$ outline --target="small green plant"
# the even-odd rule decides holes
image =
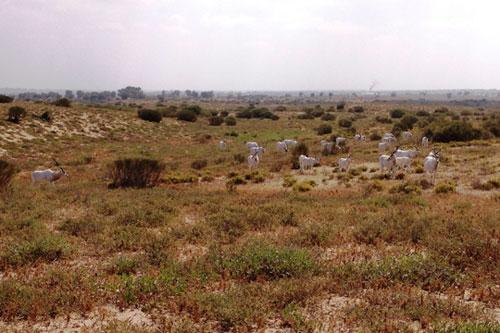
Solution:
[[[236,118],[232,116],[229,116],[225,118],[224,121],[227,127],[228,126],[235,126],[237,123]]]
[[[438,183],[434,189],[434,192],[438,194],[443,194],[455,192],[455,185],[450,183]]]
[[[208,119],[209,126],[219,126],[223,124],[224,122],[224,118],[222,117],[217,116],[213,116]]]
[[[405,114],[406,112],[404,110],[398,109],[394,109],[389,112],[392,119],[393,118],[402,118]]]

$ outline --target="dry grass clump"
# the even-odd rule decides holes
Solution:
[[[8,187],[16,172],[16,169],[14,165],[4,160],[0,160],[0,191],[4,190]]]
[[[134,187],[138,188],[153,187],[160,183],[161,175],[166,165],[156,160],[148,159],[123,159],[121,160],[116,160],[110,167],[110,174],[112,181],[109,188],[128,187]]]
[[[485,191],[488,191],[500,188],[500,179],[492,179],[488,180],[485,182],[481,182],[481,181],[477,179],[473,181],[471,185],[473,189]]]

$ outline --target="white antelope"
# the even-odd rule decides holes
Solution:
[[[258,167],[260,160],[259,156],[257,154],[253,155],[254,154],[247,156],[247,162],[250,169],[252,169]]]
[[[344,137],[337,137],[335,141],[337,147],[338,146],[345,146],[346,142],[346,138]]]
[[[291,139],[286,139],[282,141],[287,145],[288,149],[292,148],[298,144],[299,143],[295,140]]]
[[[340,158],[338,162],[339,166],[339,171],[342,172],[344,171],[347,172],[349,171],[351,160],[352,162],[352,158],[350,154],[349,154],[347,158]]]
[[[402,136],[405,141],[408,141],[412,139],[413,135],[410,131],[404,131],[403,133],[402,131]]]
[[[256,142],[247,142],[246,145],[248,149],[251,149],[253,147],[259,147],[258,143]]]
[[[405,150],[397,148],[395,152],[395,156],[398,157],[407,157],[411,159],[416,157],[417,155],[418,157],[419,152],[418,148],[407,150]]]
[[[277,150],[281,152],[286,153],[288,152],[288,148],[287,144],[283,141],[278,141],[276,145]]]
[[[428,138],[424,136],[423,138],[422,136],[422,140],[421,143],[422,147],[427,148],[428,148],[429,143],[429,139]]]
[[[385,133],[381,141],[384,142],[389,143],[387,144],[392,144],[396,142],[396,140],[395,136],[391,133]]]
[[[406,171],[410,170],[411,168],[411,164],[412,160],[408,157],[396,157],[396,163],[397,167]]]
[[[424,160],[424,171],[428,177],[429,176],[430,176],[432,184],[436,183],[435,182],[435,177],[440,160],[441,156],[440,157],[440,152],[438,151],[433,150]]]
[[[319,164],[319,158],[308,157],[304,155],[300,155],[299,158],[299,164],[301,172],[302,173],[306,170],[312,169],[318,162]]]
[[[224,140],[220,140],[218,146],[220,151],[221,150],[225,150],[227,146]]]
[[[363,135],[361,134],[357,134],[354,136],[354,140],[359,141],[365,141],[366,139],[367,138]]]
[[[53,183],[58,180],[62,177],[64,176],[69,177],[69,176],[63,168],[56,161],[56,165],[61,169],[57,171],[50,170],[52,169],[40,170],[36,170],[31,173],[31,178],[33,183],[40,181],[46,181],[52,184]]]
[[[333,151],[333,147],[334,143],[326,140],[321,140],[320,143],[322,152],[329,154],[331,154]]]
[[[386,150],[390,148],[391,144],[387,142],[380,142],[378,145],[379,152],[382,153],[386,151]]]
[[[380,168],[381,172],[384,172],[385,170],[389,170],[389,171],[392,175],[393,171],[393,170],[396,164],[396,158],[394,152],[390,155],[381,155],[379,158]]]
[[[252,155],[256,155],[260,157],[258,158],[261,158],[263,153],[265,152],[265,148],[263,147],[251,147],[250,150],[250,154]]]

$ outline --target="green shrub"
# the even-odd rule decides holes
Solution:
[[[293,190],[297,192],[306,192],[310,191],[315,187],[310,182],[306,181],[302,181],[302,182],[295,183],[293,186]]]
[[[336,106],[337,110],[344,110],[346,105],[346,102],[338,102]]]
[[[103,223],[89,216],[81,219],[68,219],[63,222],[58,228],[58,230],[65,232],[70,235],[80,237],[87,239],[94,235],[102,232],[104,228]]]
[[[196,122],[197,118],[197,114],[191,110],[184,109],[184,110],[179,111],[177,114],[177,119],[179,120],[191,122]]]
[[[200,115],[202,111],[201,107],[197,105],[191,105],[189,106],[184,106],[182,109],[182,111],[187,111],[192,112],[196,115]]]
[[[390,118],[381,116],[376,116],[375,119],[377,122],[385,124],[389,124],[393,122],[392,121]]]
[[[283,179],[283,187],[291,187],[297,183],[297,179],[290,175],[285,175]]]
[[[53,105],[60,107],[64,107],[68,108],[71,107],[71,101],[69,99],[65,98],[61,98],[52,103],[54,104]]]
[[[221,111],[219,114],[220,117],[224,118],[228,116],[229,114],[229,112],[227,111]]]
[[[328,124],[321,124],[316,130],[318,135],[323,135],[332,133],[332,126]]]
[[[139,188],[148,187],[153,187],[159,184],[161,179],[161,174],[166,166],[157,160],[136,158],[134,159],[126,159],[116,160],[110,167],[110,174],[112,181],[109,188],[128,187],[135,187]]]
[[[16,169],[14,165],[6,161],[2,160],[0,160],[0,192],[4,190],[8,187],[16,172]]]
[[[161,112],[156,110],[145,109],[143,110],[139,110],[138,113],[138,117],[143,120],[151,122],[157,122],[157,123],[161,122],[162,118],[162,114]]]
[[[109,269],[110,273],[120,275],[131,274],[136,273],[137,269],[139,265],[139,262],[135,259],[124,256],[119,256],[115,258],[114,258]]]
[[[203,160],[196,160],[191,163],[191,168],[198,170],[200,170],[204,168],[208,165],[208,161],[205,159],[201,159]]]
[[[334,114],[330,113],[325,113],[325,114],[321,116],[321,120],[326,121],[333,121],[337,118],[336,117]]]
[[[500,137],[500,116],[495,117],[497,118],[493,118],[488,120],[483,124],[483,128],[488,131],[496,137]]]
[[[270,280],[304,276],[313,272],[316,268],[316,264],[309,254],[305,250],[286,247],[279,247],[265,243],[259,242],[249,242],[233,253],[219,255],[216,259],[220,271],[227,271],[234,277],[252,281],[258,278],[265,278]]]
[[[395,110],[391,110],[390,113],[391,118],[402,118],[405,114],[406,112],[404,110],[398,109],[393,109]]]
[[[348,111],[356,113],[360,113],[364,112],[364,108],[361,106],[355,106],[349,109],[351,110]]]
[[[409,130],[413,128],[414,125],[418,120],[419,119],[412,115],[404,115],[399,122],[399,125],[403,131]]]
[[[9,96],[4,95],[0,95],[0,104],[5,104],[13,102],[14,98],[13,98]]]
[[[53,118],[51,112],[49,111],[45,111],[40,117],[40,119],[47,122],[51,122]]]
[[[302,113],[297,116],[298,119],[304,119],[302,120],[310,119],[314,119],[314,116],[309,112],[310,113],[305,112],[307,113]]]
[[[421,110],[417,111],[416,115],[419,117],[429,117],[430,115],[430,113],[424,110]]]
[[[351,121],[348,119],[341,119],[338,121],[338,125],[341,127],[346,128],[350,128],[352,125],[352,121]]]
[[[7,265],[14,266],[21,266],[41,261],[50,262],[67,257],[71,252],[71,247],[62,236],[54,234],[42,233],[29,240],[16,242],[9,245],[2,257],[2,262]]]
[[[237,122],[236,123],[236,118],[232,116],[229,116],[225,118],[224,121],[227,126],[235,126]]]
[[[18,106],[14,106],[10,108],[9,109],[8,114],[8,118],[7,120],[15,123],[19,123],[27,114],[26,110],[23,108]]]
[[[393,187],[389,190],[389,192],[394,194],[399,193],[410,194],[414,193],[417,194],[421,193],[421,191],[419,187],[414,184],[413,184],[406,182],[405,183],[397,185]]]
[[[213,116],[208,119],[209,126],[219,126],[224,123],[224,118],[222,117],[217,116]]]
[[[166,108],[166,109],[162,111],[162,116],[165,117],[172,118],[176,118],[177,116],[178,110],[177,106],[171,105]]]
[[[426,133],[431,135],[429,136],[436,142],[442,142],[446,143],[452,141],[467,141],[479,139],[483,136],[480,130],[473,127],[470,123],[461,121],[453,121],[433,128]]]
[[[437,184],[434,190],[435,193],[440,194],[450,193],[455,192],[455,185],[448,183],[440,183],[438,184]]]

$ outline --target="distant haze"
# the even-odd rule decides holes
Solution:
[[[83,0],[0,0],[0,87],[72,89],[116,89],[130,84],[149,89],[276,90],[367,89],[376,81],[375,89],[429,89],[500,88],[500,0],[306,0]]]

